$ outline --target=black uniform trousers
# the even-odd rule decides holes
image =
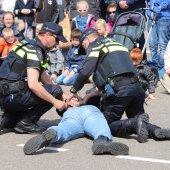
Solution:
[[[113,136],[124,137],[128,136],[134,133],[135,132],[131,131],[129,125],[128,120],[129,119],[144,113],[144,109],[145,93],[143,89],[139,83],[138,82],[133,84],[129,84],[125,86],[120,87],[118,92],[117,92],[115,96],[111,97],[104,97],[101,102],[99,98],[95,97],[94,99],[90,99],[87,103],[87,104],[91,104],[96,106],[99,107],[100,105],[100,109],[103,113],[108,123],[111,130],[111,132]],[[153,125],[149,123],[147,127],[149,134],[150,138],[151,137],[153,136],[153,131],[159,126]],[[125,113],[128,119],[127,119],[121,119],[124,113]]]
[[[33,92],[28,89],[24,94],[15,94],[5,97],[3,107],[4,105],[5,111],[5,112],[13,121],[13,126],[18,122],[22,120],[24,120],[36,123],[40,118],[43,114],[53,107],[53,105],[35,95]],[[45,84],[47,85],[43,85],[46,90],[56,98],[59,99],[61,99],[63,93],[61,87],[57,85]]]

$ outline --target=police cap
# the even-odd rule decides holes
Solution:
[[[57,35],[57,36],[59,40],[59,41],[63,42],[67,42],[67,41],[64,36],[63,34],[63,30],[61,26],[60,26],[55,23],[51,22],[47,22],[43,24],[42,29],[43,30],[47,32],[49,32],[53,34]]]
[[[79,39],[80,40],[80,44],[82,44],[85,38],[89,35],[93,33],[96,33],[97,31],[97,30],[93,28],[88,28],[90,29],[85,30],[82,34]]]

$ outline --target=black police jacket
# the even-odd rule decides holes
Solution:
[[[93,79],[96,86],[101,90],[103,89],[108,80],[108,78],[120,75],[126,73],[131,73],[136,74],[136,71],[129,57],[129,53],[127,48],[120,44],[109,38],[97,38],[95,41],[90,44],[88,49],[87,52],[87,59],[86,59],[82,70],[73,86],[73,88],[77,91],[81,89],[84,85],[87,79],[94,73]]]

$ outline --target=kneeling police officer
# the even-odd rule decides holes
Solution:
[[[62,101],[63,95],[62,89],[57,85],[52,85],[49,78],[47,76],[45,70],[47,66],[47,51],[51,49],[57,45],[59,41],[66,42],[66,39],[63,37],[62,28],[56,24],[51,22],[46,22],[48,23],[44,23],[42,29],[39,34],[34,40],[28,41],[22,41],[16,46],[13,49],[8,56],[3,62],[0,68],[0,102],[1,106],[5,109],[4,113],[0,117],[0,130],[3,130],[5,128],[14,128],[16,132],[23,133],[31,133],[43,131],[44,129],[37,125],[37,122],[44,113],[54,106],[56,109],[61,111],[67,107],[65,102]]]
[[[82,47],[86,50],[87,56],[88,56],[85,62],[82,70],[73,86],[70,90],[70,98],[75,97],[77,92],[82,89],[87,79],[93,74],[93,80],[99,91],[103,94],[101,106],[101,110],[106,118],[108,122],[113,136],[126,136],[130,134],[138,134],[138,142],[146,142],[148,137],[148,132],[146,127],[149,120],[148,114],[144,113],[144,109],[145,93],[140,84],[136,75],[135,69],[130,59],[128,49],[122,45],[112,39],[108,38],[99,37],[99,36],[95,29],[89,29],[84,32],[80,38],[80,42],[82,43]],[[128,119],[124,120],[120,120],[124,112],[127,114]],[[80,51],[84,51],[81,48]]]

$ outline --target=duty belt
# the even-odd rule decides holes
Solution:
[[[3,80],[1,81],[0,82],[0,93],[1,95],[6,96],[12,94],[20,93],[20,94],[24,92],[26,88],[26,85],[24,81],[21,81],[11,82],[7,80]]]
[[[129,84],[133,84],[139,82],[138,78],[137,77],[133,75],[134,76],[122,76],[111,78],[108,79],[110,85],[114,88],[118,88]]]

